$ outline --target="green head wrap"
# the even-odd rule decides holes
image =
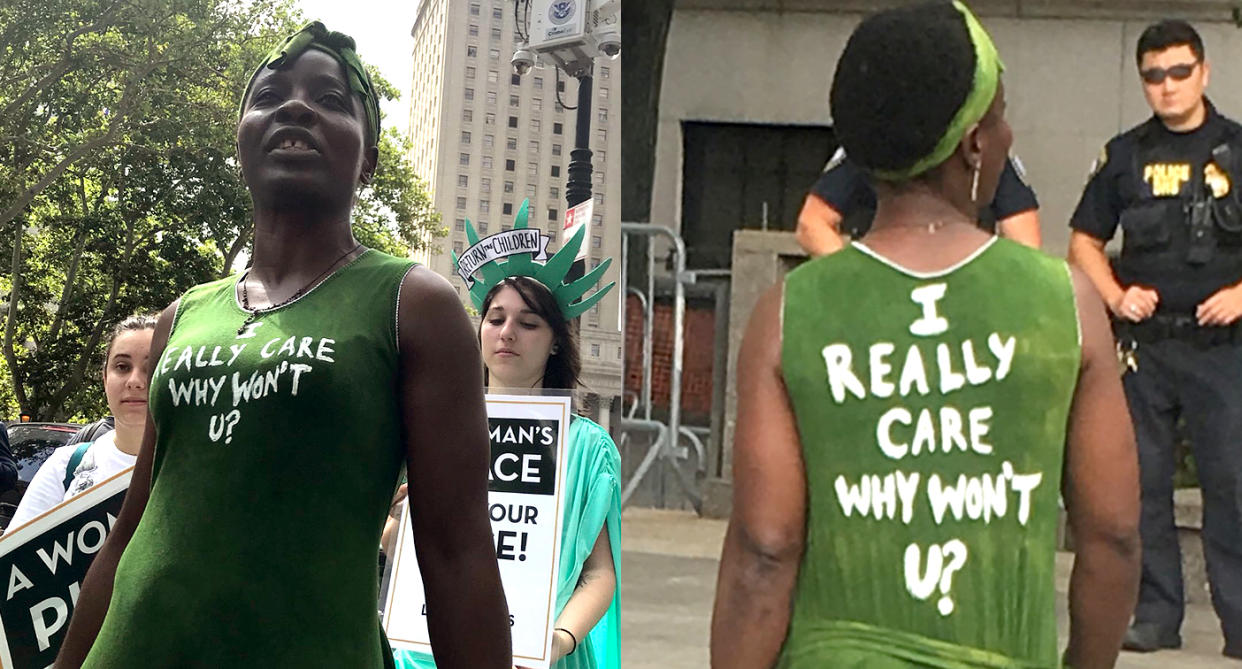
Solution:
[[[950,122],[940,140],[930,154],[918,160],[909,167],[901,170],[871,170],[871,174],[878,178],[889,181],[903,181],[916,177],[946,161],[956,149],[968,129],[985,115],[996,95],[1000,74],[1004,68],[994,43],[973,13],[959,0],[954,0],[953,5],[963,16],[973,45],[976,57],[972,86],[962,105]]]
[[[516,217],[513,228],[481,239],[470,222],[466,222],[467,237],[471,246],[460,255],[452,253],[453,267],[468,285],[473,304],[481,310],[486,296],[494,287],[508,277],[526,276],[549,288],[565,320],[572,320],[594,306],[616,283],[610,283],[586,298],[576,302],[584,293],[598,282],[610,265],[612,258],[607,258],[597,267],[575,281],[564,283],[564,278],[571,267],[584,239],[587,226],[583,226],[549,259],[546,255],[546,246],[550,238],[537,229],[528,227],[529,200],[524,200]]]
[[[342,33],[327,30],[322,22],[313,21],[297,32],[286,38],[284,42],[269,52],[251,77],[240,103],[239,116],[244,113],[245,105],[254,82],[258,75],[264,68],[277,69],[290,64],[309,48],[314,48],[333,56],[344,68],[351,91],[361,97],[367,118],[368,145],[378,145],[380,118],[377,95],[370,77],[356,53],[356,44],[353,38]]]

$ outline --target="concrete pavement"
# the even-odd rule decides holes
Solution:
[[[725,522],[699,518],[692,513],[631,508],[623,514],[622,543],[622,665],[627,669],[696,669],[708,666],[708,645],[710,614],[713,600],[719,553],[725,530]],[[1118,669],[1242,669],[1242,662],[1229,660],[1220,655],[1222,641],[1215,614],[1208,605],[1190,605],[1182,631],[1184,646],[1181,650],[1145,654],[1123,653],[1117,665]],[[1063,643],[1068,626],[1066,598],[1072,555],[1058,555],[1059,624]]]

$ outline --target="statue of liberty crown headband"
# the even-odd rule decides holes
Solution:
[[[467,239],[471,245],[460,254],[452,253],[454,267],[469,288],[472,301],[476,308],[481,309],[486,295],[498,284],[508,277],[526,276],[549,288],[565,320],[572,320],[594,306],[616,283],[609,283],[585,299],[574,303],[601,278],[611,263],[611,258],[605,259],[598,267],[571,283],[564,283],[565,276],[572,265],[585,236],[586,226],[580,226],[576,233],[549,259],[545,248],[552,237],[527,226],[529,201],[524,200],[515,219],[513,228],[481,239],[470,222],[466,221]]]

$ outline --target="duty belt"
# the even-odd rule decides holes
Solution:
[[[1242,333],[1237,322],[1228,326],[1201,326],[1194,317],[1186,315],[1177,315],[1157,314],[1146,320],[1138,323],[1118,320],[1113,320],[1113,329],[1118,340],[1141,343],[1148,343],[1171,339],[1181,340],[1198,347],[1207,347],[1234,344],[1242,344]]]

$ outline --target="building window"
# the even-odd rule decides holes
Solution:
[[[533,179],[537,178],[537,174],[538,162],[528,162],[528,178]]]
[[[542,107],[542,99],[537,97],[532,99],[532,106],[533,110],[537,111],[541,111]]]
[[[547,212],[548,220],[553,222],[558,220],[558,213],[556,209],[548,209]]]
[[[596,192],[594,195],[595,204],[598,206],[602,206],[604,203],[604,194]]]
[[[563,123],[557,122],[553,122],[553,134],[558,135],[563,135]]]
[[[470,154],[466,153],[459,153],[459,164],[464,166],[465,165],[469,165]]]
[[[470,101],[474,100],[474,88],[464,88],[464,94],[465,100]]]
[[[499,50],[494,48],[489,50],[489,59],[495,61],[499,59]]]
[[[561,144],[555,143],[552,146],[552,156],[562,156],[562,148]]]
[[[485,193],[490,192],[491,182],[490,177],[481,177],[481,190]]]
[[[602,123],[606,123],[608,119],[608,110],[605,108],[599,108],[597,115],[598,120]]]
[[[520,75],[516,74],[511,74],[511,85],[515,86],[520,85],[521,81]]]
[[[502,224],[501,228],[502,232],[507,231],[511,229],[511,226],[507,224]]]
[[[490,200],[481,200],[479,205],[480,209],[480,213],[490,213]]]
[[[493,19],[501,19],[503,15],[503,10],[499,7],[493,7],[492,11],[492,15]]]
[[[484,149],[489,149],[493,148],[494,142],[494,135],[488,134],[484,136],[483,145]]]
[[[599,88],[600,99],[609,99],[609,89],[605,87]]]
[[[505,162],[505,170],[511,172],[515,170],[515,161],[511,159],[507,159]]]
[[[466,197],[456,197],[456,208],[459,210],[464,210],[466,207]]]
[[[457,183],[458,187],[468,187],[468,175],[458,175],[457,179]]]
[[[488,72],[487,79],[488,83],[498,83],[498,72],[495,70],[489,70]]]
[[[460,257],[463,251],[463,242],[459,241],[455,241],[453,245],[454,252]]]
[[[480,3],[470,3],[470,15],[475,16],[480,15]]]
[[[467,66],[466,71],[466,78],[470,79],[474,79],[476,75],[476,68],[473,66]]]
[[[485,221],[479,221],[477,225],[477,232],[482,235],[487,233],[488,229],[488,223]]]
[[[595,249],[600,249],[602,246],[602,236],[598,235],[592,235],[591,246]]]
[[[531,122],[531,127],[530,125],[532,131],[536,132],[540,131],[541,127],[541,121],[538,119],[532,119]]]
[[[552,166],[550,173],[552,177],[560,177],[560,166]]]
[[[487,112],[485,116],[485,125],[495,125],[495,113]]]
[[[509,150],[516,150],[517,146],[517,139],[514,137],[508,137],[507,139],[506,148]]]
[[[508,116],[508,128],[518,128],[518,118],[515,116]]]
[[[608,79],[610,76],[610,70],[608,66],[600,66],[600,77],[603,79]]]
[[[592,225],[598,225],[602,224],[602,214],[598,213],[594,213],[592,217]]]
[[[471,133],[468,131],[461,131],[461,143],[467,145],[471,144]]]
[[[471,122],[473,114],[472,115],[472,110],[467,108],[463,110],[463,114],[462,115],[463,121],[467,122]]]
[[[470,24],[468,30],[469,36],[473,37],[477,37],[479,33],[478,25],[474,24]]]
[[[604,163],[606,160],[606,152],[603,150],[598,150],[593,153],[597,158],[599,163]]]
[[[529,146],[529,153],[539,153],[539,142],[536,140],[531,140]]]
[[[597,138],[600,144],[606,143],[607,134],[605,129],[599,129],[597,132]]]
[[[534,77],[534,88],[537,90],[542,90],[543,86],[543,81],[542,77]]]
[[[455,230],[460,232],[465,230],[465,218],[455,218]]]
[[[492,106],[496,105],[497,101],[497,96],[496,92],[492,91],[488,91],[486,95],[487,104]]]
[[[591,353],[592,357],[599,357],[600,353],[600,344],[596,343],[591,343]]]
[[[485,169],[492,169],[493,165],[493,159],[490,155],[482,157],[482,167]]]
[[[512,203],[506,202],[502,204],[502,213],[506,215],[512,214]]]
[[[472,45],[467,47],[467,53],[468,57],[477,57],[477,47]]]
[[[514,193],[514,181],[505,181],[503,185],[503,193]]]
[[[515,107],[519,106],[520,99],[518,95],[509,95],[509,104],[511,107]]]
[[[490,33],[492,39],[497,40],[501,39],[502,34],[501,33],[501,29],[498,27],[492,27]]]
[[[556,90],[559,92],[564,92],[565,90],[565,82],[563,81],[558,80],[556,86]]]
[[[528,199],[535,198],[536,194],[536,185],[532,183],[526,185],[526,195]]]

